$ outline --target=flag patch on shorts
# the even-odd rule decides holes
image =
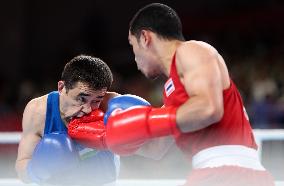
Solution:
[[[172,78],[168,79],[169,80],[165,83],[164,87],[167,98],[175,89],[175,87],[173,83]]]

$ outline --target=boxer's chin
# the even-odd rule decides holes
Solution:
[[[140,70],[144,75],[146,78],[151,79],[155,79],[160,76],[158,75],[160,74],[153,72],[155,71],[148,71],[148,72]]]
[[[157,79],[160,75],[161,74],[155,73],[147,73],[149,74],[144,74],[148,79],[152,79],[153,80]]]

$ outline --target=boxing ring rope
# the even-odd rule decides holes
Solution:
[[[21,136],[21,132],[0,132],[0,144],[15,144],[19,143]]]
[[[254,129],[253,131],[255,136],[256,142],[259,146],[258,151],[260,159],[262,155],[262,145],[264,141],[268,141],[283,140],[284,142],[284,129]],[[156,186],[167,186],[180,185],[185,181],[183,180],[174,179],[148,180],[142,179],[140,180],[136,179],[130,180],[132,179],[128,179],[126,180],[122,179],[117,181],[117,186],[134,186],[132,185],[141,186],[149,186],[147,185]],[[0,144],[18,144],[21,137],[21,132],[0,132]],[[20,180],[11,178],[4,178],[0,179],[0,186],[28,186],[26,185],[34,186],[34,184],[23,184]],[[284,181],[276,181],[274,186],[284,186]]]
[[[115,186],[154,186],[171,186],[182,185],[184,182],[184,180],[167,179],[157,180],[146,180],[134,179],[132,180],[118,180]],[[35,184],[25,184],[20,181],[21,180],[16,179],[12,179],[8,178],[9,179],[4,178],[6,179],[0,179],[0,186],[38,186]],[[275,185],[278,186],[283,186],[281,185]]]
[[[277,141],[279,140],[284,141],[284,129],[255,129],[253,130],[256,142],[258,145],[258,152],[260,160],[261,160],[262,154],[262,145],[263,141]]]
[[[256,142],[257,143],[259,147],[258,148],[259,157],[261,158],[262,152],[262,145],[263,141],[284,140],[284,129],[254,129],[253,131],[255,136]],[[0,132],[0,144],[18,144],[21,137],[21,132]]]
[[[184,182],[184,180],[174,180],[170,179],[156,180],[142,180],[137,179],[133,180],[118,180],[116,186],[134,186],[132,185],[139,186],[173,186],[182,185]],[[38,186],[35,184],[25,184],[20,181],[21,180],[13,179],[0,179],[0,186]],[[284,186],[284,182],[276,181],[275,184],[275,186]]]

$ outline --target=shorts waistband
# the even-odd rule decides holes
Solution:
[[[246,168],[250,168],[256,170],[265,170],[265,169],[262,165],[259,159],[257,151],[254,149],[240,145],[220,145],[222,146],[218,146],[212,147],[202,150],[195,155],[194,155],[192,159],[192,163],[193,169],[208,168],[218,167],[225,166],[237,166]]]

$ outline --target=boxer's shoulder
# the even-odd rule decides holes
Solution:
[[[46,115],[47,95],[43,95],[45,96],[38,97],[33,99],[29,101],[25,108],[23,116],[23,129],[28,129],[40,134],[42,133],[44,126]]]

